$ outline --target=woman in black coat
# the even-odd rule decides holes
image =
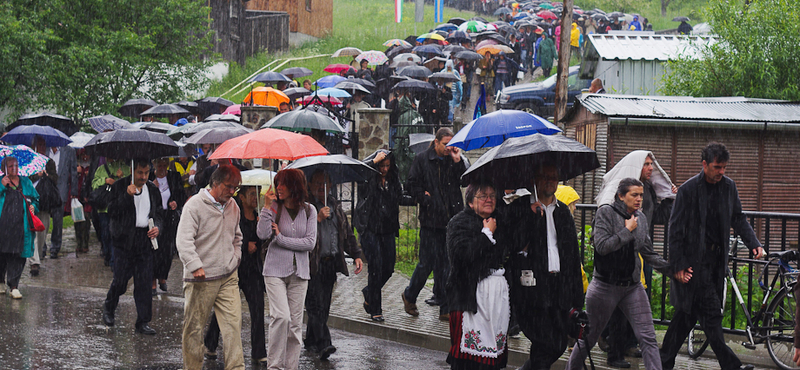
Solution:
[[[447,228],[446,245],[450,266],[446,287],[450,311],[450,330],[451,346],[447,360],[452,369],[503,369],[507,362],[507,334],[510,311],[508,287],[502,266],[506,250],[502,228],[498,229],[495,213],[497,194],[490,184],[471,184],[465,193],[468,207],[451,219]]]
[[[166,280],[169,273],[176,248],[175,244],[178,223],[180,219],[180,213],[186,201],[186,193],[179,173],[169,169],[170,158],[161,158],[155,161],[154,169],[150,176],[150,180],[159,188],[159,197],[160,203],[157,208],[162,215],[163,225],[157,238],[159,247],[154,253],[153,265],[154,269],[152,291],[153,295],[157,294],[156,286],[157,282],[161,290],[167,292]]]

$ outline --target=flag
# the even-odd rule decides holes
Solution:
[[[437,23],[443,22],[443,9],[444,5],[443,4],[443,0],[434,0],[435,9],[434,16],[434,21]]]
[[[402,19],[402,8],[403,0],[395,0],[395,22],[397,23],[401,23]]]

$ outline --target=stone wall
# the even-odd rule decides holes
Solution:
[[[359,110],[356,119],[355,126],[359,135],[358,140],[358,149],[357,158],[362,159],[380,149],[389,149],[389,116],[392,110],[380,108],[365,108]]]
[[[247,106],[243,105],[241,108],[242,115],[241,116],[241,123],[246,127],[256,130],[260,128],[265,123],[277,115],[278,111],[278,108],[270,106]]]

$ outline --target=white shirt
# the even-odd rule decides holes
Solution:
[[[54,153],[52,148],[50,148],[48,153],[48,157],[54,160],[54,161],[56,165],[56,172],[58,172],[59,168],[58,169],[61,151],[59,149],[58,151]]]
[[[200,192],[204,193],[212,202],[212,203],[220,212],[224,212],[225,206],[227,204],[223,204],[217,201],[210,193],[207,189],[201,189]]]
[[[560,261],[557,244],[557,234],[553,214],[559,202],[554,198],[551,204],[544,207],[547,225],[547,238],[548,260],[548,272],[560,272]],[[531,197],[531,202],[535,203],[534,197]]]
[[[149,214],[150,206],[149,191],[146,183],[142,188],[141,194],[134,196],[134,202],[136,213],[136,221],[135,226],[139,228],[149,228]]]
[[[162,202],[162,209],[166,210],[168,207],[168,202],[171,195],[166,176],[160,178],[156,178],[161,196]]]

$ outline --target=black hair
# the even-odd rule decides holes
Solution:
[[[466,207],[469,207],[469,205],[474,199],[479,190],[484,192],[490,188],[494,190],[494,185],[487,181],[475,181],[477,182],[470,183],[466,190],[465,196],[466,200]]]
[[[152,168],[152,164],[151,164],[150,160],[143,158],[135,158],[134,160],[133,158],[133,163],[134,167],[130,170],[135,171],[136,167],[137,168],[143,167]]]
[[[434,142],[436,140],[440,141],[445,137],[453,137],[454,135],[453,131],[450,129],[446,127],[440,127],[436,132],[435,136],[435,140],[430,142],[430,146],[432,147],[434,146]]]
[[[725,145],[717,142],[710,142],[702,151],[702,160],[709,164],[715,161],[719,163],[723,163],[728,162],[730,158],[730,154]]]
[[[634,186],[643,187],[643,183],[639,180],[634,178],[623,178],[620,182],[617,188],[617,196],[624,196],[629,192],[630,188]]]

